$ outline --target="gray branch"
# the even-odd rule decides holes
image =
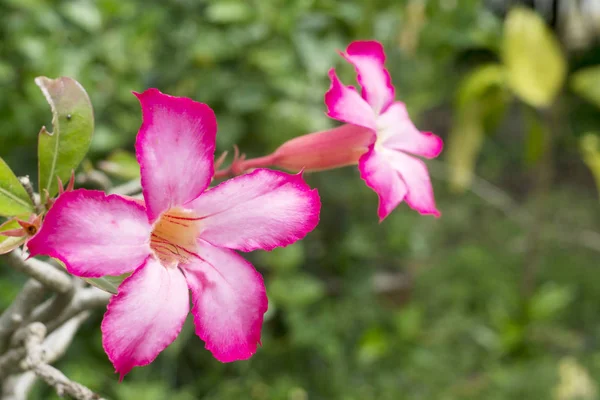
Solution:
[[[65,273],[57,269],[51,265],[35,258],[25,259],[23,254],[18,248],[2,257],[7,263],[7,264],[19,271],[24,273],[37,280],[48,289],[58,293],[65,293],[72,289],[72,279]]]

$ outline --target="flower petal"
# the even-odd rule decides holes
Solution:
[[[80,277],[98,277],[106,275],[120,275],[134,270],[141,265],[150,253],[149,243],[151,227],[147,219],[144,207],[136,202],[117,195],[107,195],[100,191],[80,189],[70,192],[65,192],[59,197],[47,214],[40,231],[27,244],[32,256],[42,254],[51,256],[64,262],[69,272]]]
[[[253,266],[232,250],[215,247],[206,242],[198,240],[200,258],[196,258],[194,263],[182,265],[192,296],[194,321],[197,335],[206,342],[206,347],[220,362],[230,362],[249,358],[256,352],[260,339],[263,316],[267,309],[268,303],[262,277]]]
[[[375,191],[379,198],[378,214],[380,222],[387,217],[392,210],[405,198],[407,191],[406,185],[398,174],[382,155],[375,151],[372,145],[370,149],[359,161],[359,169],[361,177],[369,187]]]
[[[352,86],[346,86],[341,83],[336,74],[333,68],[328,72],[331,80],[331,85],[325,96],[325,103],[328,109],[327,115],[332,118],[348,123],[365,127],[375,131],[376,127],[376,115],[374,111],[370,106],[356,91]]]
[[[428,158],[433,158],[438,156],[442,150],[443,144],[442,139],[430,132],[421,132],[415,127],[410,118],[404,104],[400,102],[395,102],[385,113],[378,118],[378,123],[380,127],[378,138],[384,147],[396,150],[406,151],[421,156]]]
[[[381,221],[403,200],[412,208],[424,215],[433,215],[439,218],[441,214],[436,207],[432,188],[427,168],[423,161],[398,151],[372,148],[369,152],[363,156],[359,162],[359,169],[363,179],[378,195],[380,200],[378,213]]]
[[[383,47],[379,42],[373,41],[355,41],[348,46],[345,53],[342,54],[346,60],[353,64],[358,74],[357,79],[362,87],[362,96],[370,105],[374,109],[376,114],[386,110],[389,105],[393,102],[395,95],[394,90],[389,73],[384,67],[385,59],[385,53]]]
[[[251,173],[233,178],[204,193],[197,199],[188,205],[201,220],[199,223],[201,228],[200,237],[213,245],[246,251],[258,249],[271,250],[276,247],[288,245],[302,238],[316,227],[319,221],[320,201],[317,191],[310,189],[301,176],[265,169],[258,169]]]
[[[164,268],[155,258],[149,257],[144,265],[139,268],[120,285],[118,294],[111,298],[101,326],[103,337],[103,346],[121,380],[133,367],[147,365],[178,336],[189,310],[189,294],[184,274],[177,268]]]
[[[182,205],[196,198],[207,188],[214,173],[213,162],[217,127],[215,115],[211,108],[204,104],[185,98],[166,95],[155,89],[149,89],[140,94],[135,93],[141,103],[143,119],[136,141],[136,155],[141,168],[141,181],[149,219],[153,222],[162,212],[169,208]]]

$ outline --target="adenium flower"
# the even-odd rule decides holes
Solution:
[[[144,201],[88,190],[74,190],[60,195],[48,213],[40,231],[28,244],[32,255],[45,254],[61,260],[69,272],[79,277],[99,277],[133,272],[120,286],[117,294],[112,297],[102,322],[103,346],[121,379],[134,367],[148,364],[177,337],[189,311],[189,291],[196,332],[216,358],[223,362],[246,359],[256,352],[267,302],[262,276],[235,251],[269,250],[290,244],[302,238],[318,224],[320,201],[316,190],[311,190],[300,176],[264,169],[231,179],[207,190],[214,173],[215,138],[217,127],[214,112],[206,105],[189,99],[166,95],[153,88],[137,95],[142,107],[143,121],[136,140],[136,155],[140,166]]]
[[[404,199],[408,205],[422,214],[441,216],[435,205],[432,187],[426,165],[419,159],[408,154],[431,158],[438,156],[442,149],[442,140],[437,136],[429,132],[420,132],[410,120],[404,103],[395,101],[395,91],[388,72],[384,67],[385,55],[382,45],[374,41],[357,41],[350,44],[342,56],[356,68],[358,81],[362,88],[361,96],[352,86],[344,86],[338,78],[334,68],[330,70],[331,85],[325,97],[329,117],[368,129],[372,133],[367,144],[368,150],[360,157],[358,164],[361,177],[379,196],[378,214],[381,221]]]

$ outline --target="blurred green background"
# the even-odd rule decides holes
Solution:
[[[323,203],[320,226],[304,240],[288,248],[246,255],[265,277],[270,303],[263,330],[262,347],[251,360],[228,364],[217,363],[194,333],[190,319],[180,336],[151,366],[135,369],[121,385],[101,347],[99,311],[87,322],[58,367],[69,376],[110,398],[138,400],[183,399],[347,399],[596,399],[600,374],[600,210],[595,180],[600,180],[600,74],[599,15],[596,1],[534,2],[551,27],[536,31],[535,18],[516,26],[517,45],[508,43],[505,21],[509,1],[449,0],[276,0],[80,1],[0,0],[0,154],[18,175],[36,176],[36,135],[42,125],[50,125],[51,113],[33,77],[69,75],[82,83],[90,95],[96,114],[96,132],[83,171],[91,172],[109,157],[117,168],[110,173],[116,184],[133,174],[115,150],[131,151],[141,119],[139,104],[131,92],[151,88],[208,103],[218,115],[218,151],[230,150],[235,143],[250,156],[264,155],[294,136],[335,126],[324,114],[323,96],[328,87],[327,69],[335,65],[346,83],[353,79],[353,71],[336,52],[355,39],[377,39],[385,45],[392,80],[420,130],[432,130],[446,140],[445,152],[429,165],[442,218],[423,217],[403,204],[379,225],[376,196],[360,179],[356,167],[307,175],[310,184],[319,188]],[[25,278],[4,267],[0,272],[0,308],[7,307]],[[57,399],[49,387],[37,384],[32,399]],[[530,34],[537,46],[533,55],[518,49]],[[520,72],[528,62],[538,63],[533,75]]]

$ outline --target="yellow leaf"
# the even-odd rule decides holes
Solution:
[[[566,63],[558,42],[554,35],[537,13],[528,9],[518,7],[511,10],[505,22],[502,49],[502,57],[508,72],[508,82],[513,92],[526,103],[535,107],[547,107],[552,103],[563,84],[566,72]]]
[[[582,97],[600,107],[600,65],[591,67],[579,70],[573,74],[570,79],[570,84],[573,91]]]
[[[580,140],[580,146],[585,164],[589,167],[594,177],[599,194],[600,194],[600,138],[597,134],[591,133],[586,133]]]
[[[469,187],[472,181],[477,157],[483,143],[484,135],[483,126],[479,110],[476,104],[471,104],[471,107],[463,107],[458,110],[456,123],[455,121],[450,132],[446,153],[450,167],[450,172],[449,181],[451,190],[458,192],[462,192]]]

